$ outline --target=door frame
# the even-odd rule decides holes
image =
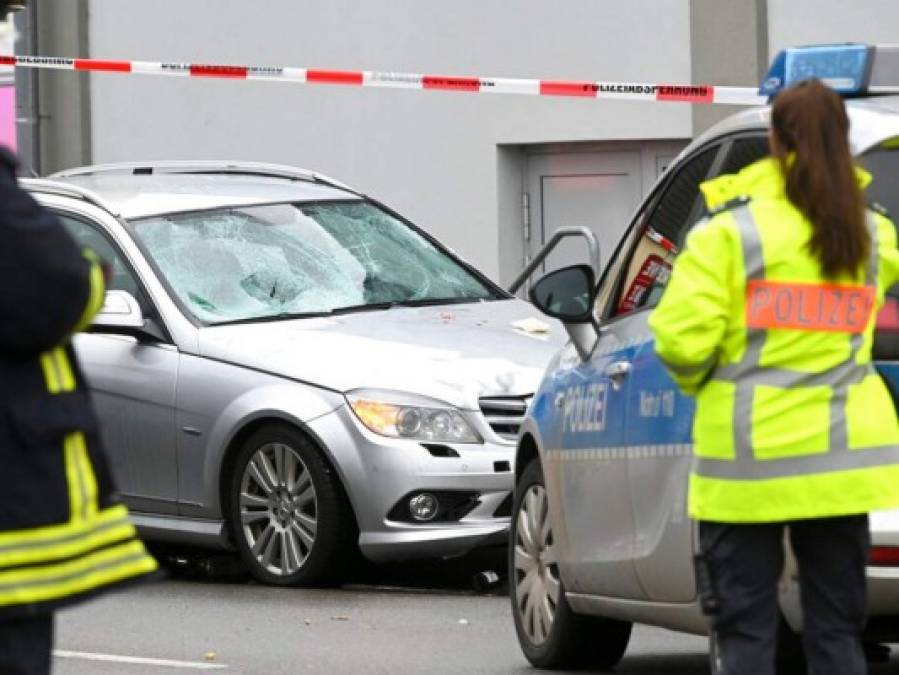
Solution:
[[[499,232],[500,248],[500,269],[505,270],[503,282],[511,281],[532,258],[531,242],[538,227],[542,229],[542,214],[537,214],[533,195],[527,198],[529,186],[529,166],[531,159],[538,156],[632,152],[640,153],[640,197],[627,222],[632,221],[636,212],[645,201],[645,197],[658,183],[660,179],[658,157],[676,157],[690,142],[690,138],[664,138],[658,139],[567,142],[509,145],[498,146],[498,151],[515,148],[519,166],[518,195],[505,194],[511,186],[501,173],[509,167],[508,163],[501,163],[497,183],[500,193],[498,197],[500,229],[517,228],[516,237],[520,254],[516,256],[511,246],[503,246],[502,242],[513,243],[512,235]],[[521,295],[528,289],[533,278],[522,287]],[[510,249],[511,255],[504,253],[504,249]]]

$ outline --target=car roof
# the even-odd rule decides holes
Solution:
[[[889,138],[899,137],[899,96],[874,96],[870,97],[849,99],[845,102],[850,120],[850,143],[854,154],[858,155]],[[752,108],[737,113],[714,125],[690,143],[682,155],[688,154],[698,147],[718,137],[741,132],[766,130],[769,126],[770,106]]]
[[[219,171],[213,168],[192,171],[134,172],[135,165],[129,165],[124,169],[97,167],[96,173],[89,167],[54,175],[46,179],[22,180],[29,191],[40,193],[67,194],[91,201],[125,219],[136,219],[169,213],[194,211],[285,202],[361,199],[359,194],[334,181],[295,169],[297,178],[253,172],[242,173],[232,168]],[[153,162],[141,166],[152,167]]]

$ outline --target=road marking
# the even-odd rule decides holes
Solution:
[[[66,650],[53,650],[53,656],[59,658],[67,658],[94,661],[122,663],[153,666],[202,670],[226,669],[228,665],[185,661],[116,655],[70,651]]]

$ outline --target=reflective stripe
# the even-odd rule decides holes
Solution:
[[[786,389],[802,387],[825,387],[847,386],[858,384],[870,375],[877,374],[872,364],[859,364],[846,360],[835,367],[823,372],[808,372],[776,367],[757,367],[740,372],[740,364],[731,364],[718,367],[713,374],[713,379],[735,383],[739,379],[754,386],[768,386]]]
[[[746,348],[740,362],[717,367],[712,375],[712,379],[735,383],[732,429],[735,454],[734,459],[720,459],[696,456],[693,463],[693,472],[703,477],[734,479],[761,479],[803,475],[867,467],[899,462],[899,448],[890,446],[857,450],[849,449],[846,409],[849,388],[875,373],[871,363],[858,364],[856,360],[864,340],[864,331],[849,334],[850,354],[845,361],[833,368],[817,373],[760,366],[761,356],[767,337],[767,330],[758,323],[746,327]],[[832,391],[829,407],[829,451],[821,454],[797,456],[778,459],[757,459],[752,444],[752,416],[755,393],[759,385],[786,389],[804,387],[829,387]],[[749,205],[732,210],[741,241],[747,284],[765,280],[765,271],[762,242]],[[877,224],[873,214],[867,212],[866,221],[871,239],[871,251],[866,269],[865,285],[876,287],[878,278]]]
[[[738,384],[735,391],[732,427],[733,441],[737,463],[743,468],[753,463],[753,450],[751,444],[752,409],[754,394],[754,385],[739,382],[748,372],[757,368],[768,333],[760,329],[748,327],[746,345],[742,359],[737,367]],[[732,212],[739,232],[743,251],[744,269],[747,281],[758,279],[764,279],[765,273],[762,244],[757,227],[748,205],[743,205]],[[711,376],[716,379],[716,372]]]
[[[89,279],[89,289],[88,298],[81,316],[76,324],[73,328],[73,332],[79,332],[88,326],[93,318],[102,307],[105,297],[105,283],[104,276],[99,257],[92,250],[84,249],[83,254],[90,264]]]
[[[830,405],[830,447],[832,451],[843,452],[849,452],[848,427],[846,416],[846,409],[848,401],[848,390],[849,384],[842,383],[834,387]],[[878,234],[876,219],[870,210],[865,212],[870,241],[870,251],[865,280],[866,285],[877,287],[879,270]],[[845,363],[857,367],[857,357],[864,341],[863,331],[850,336],[850,353]]]
[[[119,541],[133,539],[136,535],[136,530],[127,517],[112,522],[100,525],[89,531],[71,534],[53,545],[47,545],[35,542],[8,550],[0,550],[0,569],[38,562],[45,562],[78,556],[88,551]]]
[[[714,366],[718,357],[716,352],[700,364],[680,365],[672,363],[660,355],[656,354],[669,371],[681,376],[686,377],[704,373]]]
[[[78,503],[73,506],[71,517],[85,520],[96,513],[97,491],[96,480],[91,467],[87,452],[86,442],[82,432],[72,432],[65,437],[64,444],[67,465],[72,464],[76,475],[77,483]]]
[[[120,562],[123,558],[136,554],[144,554],[143,544],[137,540],[132,540],[121,544],[95,551],[81,558],[46,564],[16,568],[0,572],[0,593],[14,586],[29,585],[45,585],[51,583],[68,580],[88,572],[100,565]]]
[[[69,522],[76,522],[84,520],[84,510],[85,488],[78,459],[76,446],[74,438],[76,434],[72,433],[66,435],[63,441],[63,449],[64,463],[67,481],[67,487],[69,495],[69,503],[70,513]]]
[[[52,351],[40,354],[40,361],[47,389],[52,394],[56,394],[61,391],[60,376],[57,371],[57,366]]]
[[[756,459],[746,462],[704,457],[695,457],[693,465],[694,472],[703,477],[739,480],[768,479],[792,477],[867,468],[889,464],[899,463],[899,446],[881,446],[869,448],[827,452],[815,454],[772,459]]]
[[[44,566],[26,568],[0,573],[0,606],[13,604],[34,603],[82,593],[107,584],[152,572],[157,566],[155,560],[146,553],[140,540],[131,542],[96,552],[78,560]]]
[[[92,522],[73,525],[69,522],[22,531],[12,531],[0,532],[0,556],[23,549],[38,547],[45,547],[49,548],[59,545],[63,545],[73,540],[86,535],[93,529],[113,525],[118,521],[127,519],[127,510],[124,505],[118,504],[98,512]]]
[[[51,394],[74,391],[76,384],[74,373],[64,348],[57,347],[40,355],[40,361],[44,375],[46,387]]]
[[[66,435],[63,440],[63,456],[69,496],[70,522],[85,520],[96,513],[98,493],[96,479],[91,466],[83,432],[73,432]],[[75,391],[77,384],[73,369],[65,348],[58,347],[40,355],[40,361],[48,391],[53,395]]]
[[[61,392],[70,392],[75,390],[76,386],[76,382],[73,370],[65,348],[60,347],[53,350],[54,358],[57,364],[57,371],[60,376],[60,386]]]

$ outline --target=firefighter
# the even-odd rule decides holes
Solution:
[[[124,505],[115,502],[108,465],[99,444],[97,421],[70,342],[73,333],[85,328],[104,302],[104,273],[93,253],[79,250],[55,217],[40,206],[16,184],[14,157],[0,148],[0,446],[0,674],[49,674],[54,610],[144,577],[158,567],[137,537]]]
[[[694,428],[694,460],[689,481],[688,512],[699,524],[700,542],[697,569],[700,596],[715,638],[719,673],[773,675],[778,624],[777,586],[784,562],[784,527],[797,560],[803,612],[803,645],[810,673],[867,673],[860,635],[866,620],[865,571],[869,545],[868,511],[899,507],[899,424],[889,393],[871,363],[872,333],[886,289],[899,281],[899,254],[895,229],[885,215],[865,207],[863,192],[871,177],[854,165],[848,143],[848,120],[841,97],[815,79],[782,91],[772,103],[769,156],[735,174],[719,177],[701,185],[711,214],[691,232],[659,305],[649,319],[658,354],[679,386],[698,400]]]

